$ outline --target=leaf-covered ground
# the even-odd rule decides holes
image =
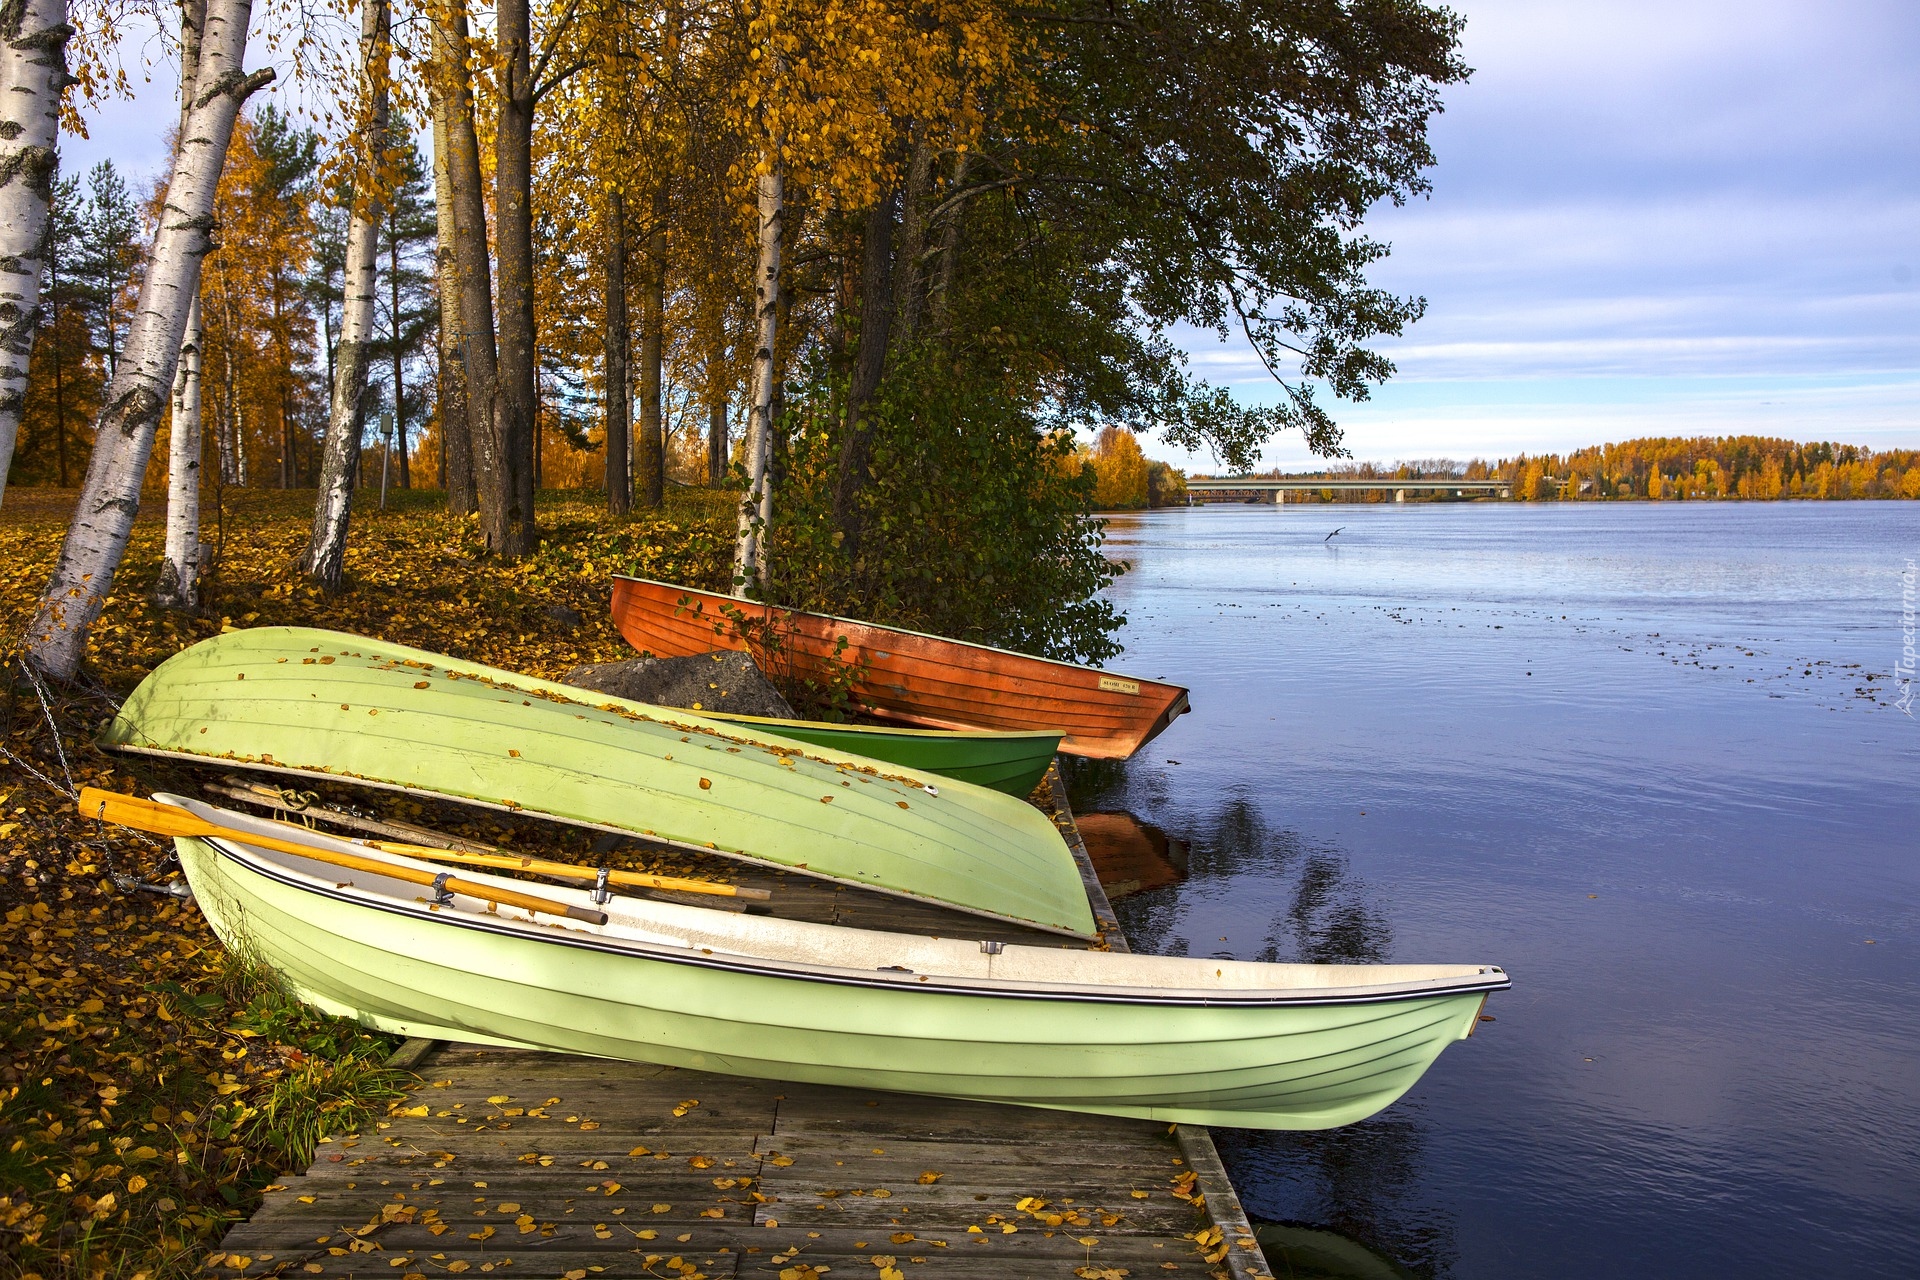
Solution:
[[[409,1079],[381,1066],[394,1041],[301,1008],[246,962],[225,953],[191,903],[114,884],[163,877],[163,843],[81,822],[58,785],[136,789],[129,767],[90,746],[118,699],[168,655],[225,627],[285,624],[327,626],[554,678],[575,664],[629,655],[608,617],[608,574],[615,571],[715,587],[725,578],[732,506],[723,494],[678,489],[663,511],[615,521],[583,495],[543,496],[541,550],[516,565],[487,557],[470,522],[447,517],[423,494],[399,494],[392,511],[355,510],[346,591],[329,597],[309,585],[296,570],[311,516],[312,493],[230,492],[206,514],[218,557],[205,611],[192,617],[157,609],[146,598],[157,572],[162,528],[152,513],[141,520],[106,614],[92,634],[85,679],[55,695],[49,714],[16,675],[14,644],[51,569],[73,505],[72,492],[13,488],[0,514],[0,742],[12,756],[0,756],[0,935],[0,1275],[126,1280],[192,1274],[228,1224],[245,1216],[276,1173],[305,1168],[315,1139],[380,1115]]]

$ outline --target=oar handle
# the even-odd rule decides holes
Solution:
[[[81,815],[161,835],[191,838],[220,838],[289,854],[349,869],[457,892],[492,903],[604,925],[607,913],[518,892],[445,877],[425,870],[216,824],[178,807],[89,787],[81,790],[77,806]]]

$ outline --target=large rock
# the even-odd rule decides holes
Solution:
[[[576,667],[561,677],[565,683],[655,705],[779,718],[797,718],[792,708],[745,652],[719,651],[713,653],[666,659],[648,657]]]

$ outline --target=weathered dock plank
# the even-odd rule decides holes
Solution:
[[[440,1046],[417,1063],[424,1083],[376,1132],[325,1141],[311,1170],[269,1193],[258,1214],[228,1234],[215,1269],[252,1275],[455,1274],[638,1276],[813,1275],[834,1266],[954,1277],[1099,1275],[1121,1269],[1200,1277],[1215,1272],[1191,1237],[1207,1226],[1176,1137],[1155,1123],[815,1086],[802,1086],[468,1046]]]
[[[374,1132],[325,1139],[306,1174],[281,1179],[252,1218],[231,1231],[208,1265],[224,1275],[569,1277],[775,1278],[939,1276],[951,1280],[1164,1275],[1266,1280],[1257,1246],[1206,1130],[1110,1117],[736,1077],[551,1054],[410,1041],[394,1057],[422,1082]],[[776,887],[775,912],[786,917],[926,933],[992,930],[1023,944],[1076,945],[1058,937],[768,871],[740,876]],[[1037,793],[1080,863],[1105,946],[1124,951],[1127,944],[1093,872],[1055,770]]]

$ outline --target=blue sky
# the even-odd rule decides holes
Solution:
[[[1432,134],[1438,159],[1432,197],[1376,212],[1367,229],[1395,251],[1374,273],[1378,284],[1429,299],[1429,314],[1403,338],[1384,345],[1400,373],[1368,403],[1335,408],[1358,459],[1492,456],[1572,447],[1641,435],[1754,433],[1920,448],[1920,2],[1909,0],[1464,0],[1465,57],[1475,76],[1452,92]],[[90,140],[65,144],[71,168],[111,155],[133,177],[158,169],[172,80],[161,66],[139,102],[112,104],[97,115]],[[1253,402],[1271,398],[1271,384],[1242,343],[1182,332],[1197,371]],[[1310,460],[1296,438],[1270,445],[1265,463],[1296,467]]]

